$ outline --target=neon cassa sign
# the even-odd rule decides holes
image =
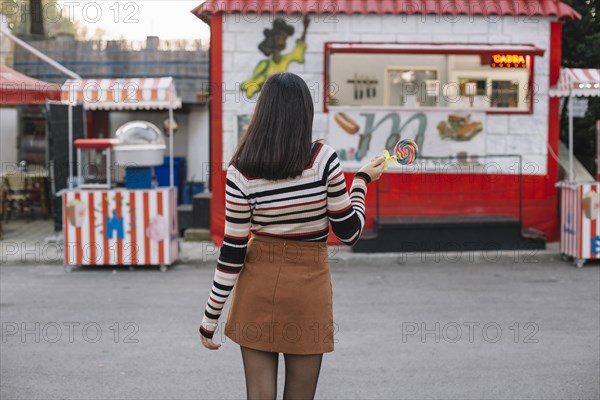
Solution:
[[[490,64],[492,68],[526,68],[527,65],[526,56],[519,54],[494,54],[491,56],[491,60]]]

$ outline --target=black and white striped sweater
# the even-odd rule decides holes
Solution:
[[[316,142],[312,149],[312,160],[299,177],[292,179],[272,180],[248,178],[239,172],[233,164],[229,166],[226,176],[226,202],[224,242],[219,254],[212,287],[203,316],[202,325],[216,325],[226,301],[244,264],[249,234],[274,236],[291,240],[323,242],[327,240],[330,224],[335,235],[342,243],[351,246],[357,242],[365,225],[365,198],[370,177],[366,173],[356,172],[349,194],[337,154],[330,146]],[[211,339],[215,331],[201,325],[200,334]]]

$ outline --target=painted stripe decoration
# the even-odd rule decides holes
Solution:
[[[96,229],[95,206],[94,202],[95,198],[94,196],[94,192],[88,192],[88,209],[89,221],[88,226],[90,249],[89,258],[90,256],[90,264],[94,265],[97,263],[96,254]]]
[[[72,264],[71,259],[70,261],[69,231],[66,220],[67,220],[67,207],[68,195],[63,195],[63,229],[64,251],[64,256],[65,264],[68,265]]]
[[[136,192],[130,192],[129,197],[130,205],[129,203],[130,211],[129,215],[130,221],[130,239],[131,239],[129,251],[131,252],[131,264],[135,265],[138,264],[138,255],[137,232],[136,205]]]
[[[560,183],[561,193],[561,230],[560,235],[561,239],[560,248],[561,253],[579,259],[595,259],[600,258],[600,183],[594,182],[587,182],[585,183]]]
[[[80,265],[82,264],[82,258],[83,260],[82,253],[82,246],[76,246],[75,249],[76,259],[76,263]],[[78,243],[82,241],[82,230],[81,225],[77,225],[75,230],[75,234],[76,242],[79,242]],[[75,198],[76,200],[80,200],[80,193],[75,193]],[[78,217],[77,214],[76,217]]]
[[[164,246],[164,239],[163,239],[158,242],[158,263],[163,265],[164,261],[164,255],[165,251]],[[159,215],[164,215],[163,202],[163,196],[162,192],[158,192],[160,193],[157,193],[157,210]],[[168,225],[167,228],[168,230]]]
[[[108,193],[104,192],[101,192],[101,196],[102,202],[101,200],[102,215],[101,219],[102,223],[102,229],[101,231],[103,243],[102,251],[103,257],[103,263],[107,265],[110,264],[109,251],[109,242],[105,232],[107,232],[108,226],[107,227],[108,209]]]
[[[550,96],[568,96],[570,92],[577,96],[600,96],[600,69],[563,68],[562,67],[559,79],[555,88],[550,89]]]
[[[66,265],[161,265],[174,263],[178,255],[177,246],[178,234],[176,216],[177,199],[175,189],[164,188],[152,190],[106,190],[68,191],[63,194],[63,213],[64,261]]]
[[[85,109],[111,109],[134,108],[165,108],[172,100],[175,108],[180,107],[180,100],[177,96],[173,77],[163,77],[159,78],[139,78],[117,79],[68,79],[61,89],[61,101],[65,103],[84,103]]]

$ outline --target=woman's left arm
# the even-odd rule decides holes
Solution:
[[[223,246],[221,247],[214,275],[212,287],[205,309],[200,329],[201,335],[208,339],[212,338],[226,301],[237,280],[244,263],[251,224],[251,207],[243,183],[243,178],[234,166],[230,166],[227,171],[226,188],[225,232]]]

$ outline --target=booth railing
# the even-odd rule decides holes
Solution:
[[[531,165],[523,166],[522,155],[487,155],[461,159],[446,157],[420,157],[415,164],[403,167],[395,172],[384,173],[376,183],[374,194],[368,193],[367,204],[367,216],[372,215],[375,228],[384,220],[396,217],[431,217],[448,218],[460,221],[461,216],[472,220],[496,218],[513,220],[521,223],[523,214],[523,182],[528,172],[535,172],[535,166]]]

